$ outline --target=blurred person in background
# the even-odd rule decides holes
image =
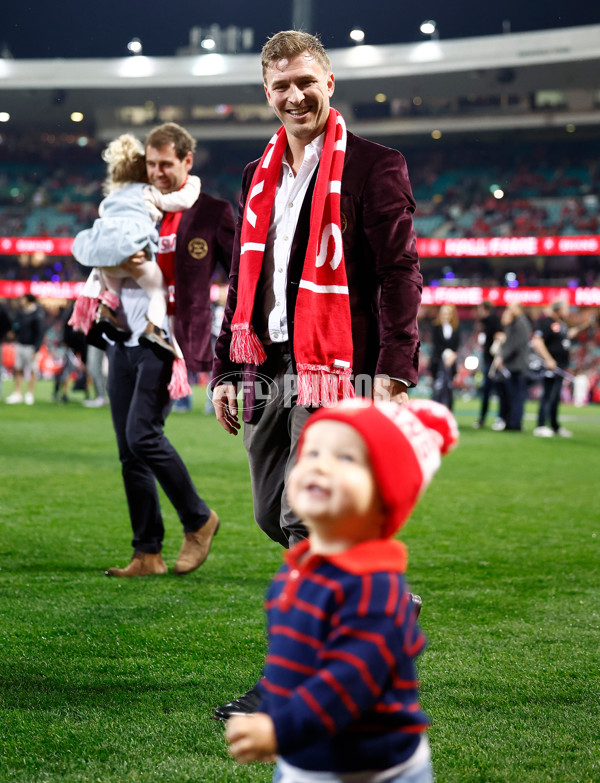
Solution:
[[[103,407],[108,404],[106,388],[107,379],[104,367],[105,353],[102,349],[88,342],[86,354],[86,369],[88,388],[91,386],[94,391],[94,397],[84,400],[82,404],[86,407],[96,408],[97,407]]]
[[[2,344],[12,325],[12,319],[8,308],[3,301],[0,301],[0,400],[2,395],[2,375],[3,371],[2,354]]]
[[[495,334],[494,340],[490,349],[490,353],[493,358],[489,371],[489,376],[492,380],[497,394],[499,403],[497,416],[492,425],[492,430],[497,431],[502,431],[506,428],[506,424],[508,417],[508,396],[505,382],[508,372],[501,364],[500,350],[506,338],[504,331],[500,331]]]
[[[34,401],[34,392],[37,379],[37,355],[43,342],[45,330],[45,314],[35,295],[28,293],[21,298],[20,308],[17,312],[12,325],[12,333],[16,342],[15,351],[15,363],[14,367],[15,385],[13,393],[6,400],[6,404],[17,404],[23,402],[27,405],[32,405]],[[23,394],[24,380],[27,380],[27,391]]]
[[[563,380],[566,376],[569,365],[571,341],[576,335],[588,328],[591,324],[591,317],[572,327],[568,326],[569,309],[566,302],[560,300],[555,302],[548,308],[535,325],[532,346],[544,362],[545,370],[543,378],[543,389],[539,404],[537,426],[533,432],[534,436],[548,438],[557,435],[563,437],[572,437],[572,432],[559,424],[558,415]]]
[[[484,300],[477,308],[480,330],[478,340],[482,350],[483,368],[483,382],[480,390],[481,396],[481,406],[478,419],[473,426],[477,429],[484,427],[489,405],[489,400],[493,393],[499,396],[503,393],[503,388],[497,384],[494,378],[490,376],[490,369],[494,358],[491,353],[491,348],[498,333],[502,331],[500,319],[494,307],[490,301]]]
[[[88,347],[84,334],[71,326],[69,320],[74,308],[70,307],[63,319],[63,326],[60,341],[60,347],[64,355],[64,360],[54,379],[54,388],[53,399],[57,402],[65,403],[69,402],[69,391],[84,391],[87,398],[86,365]]]
[[[499,347],[498,353],[494,361],[497,371],[502,372],[506,397],[505,430],[514,431],[521,431],[527,390],[526,374],[528,369],[529,349],[529,343],[531,332],[531,324],[524,312],[521,304],[514,302],[508,305],[501,316],[501,324],[504,330],[504,338]]]
[[[432,338],[433,342],[430,367],[433,383],[433,400],[444,404],[449,410],[453,410],[454,390],[454,380],[457,370],[456,364],[459,346],[459,321],[456,306],[448,304],[441,307],[434,323]]]

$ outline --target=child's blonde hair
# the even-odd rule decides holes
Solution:
[[[102,154],[102,158],[107,164],[107,177],[103,186],[103,191],[105,195],[124,185],[137,182],[147,182],[146,163],[144,149],[140,141],[131,134],[123,134],[109,144]]]

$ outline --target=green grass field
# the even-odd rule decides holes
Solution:
[[[281,558],[281,550],[262,535],[252,520],[248,472],[241,439],[225,435],[213,418],[202,415],[202,391],[191,414],[171,414],[166,430],[182,454],[201,492],[224,522],[206,564],[192,575],[127,580],[107,579],[104,569],[129,562],[131,538],[109,409],[85,409],[77,402],[61,405],[50,402],[50,384],[40,384],[34,407],[0,405],[0,783],[93,783],[270,781],[272,769],[266,765],[238,766],[228,758],[221,725],[210,718],[214,707],[245,691],[259,676],[264,648],[263,593]],[[437,782],[600,781],[600,407],[562,408],[564,424],[574,431],[574,439],[539,440],[532,437],[534,404],[529,407],[525,434],[472,430],[477,402],[458,405],[461,445],[448,457],[402,534],[410,549],[409,583],[423,598],[421,624],[430,642],[419,663],[423,704],[433,720],[430,735]],[[171,567],[181,543],[181,527],[165,499],[166,536],[164,557]],[[4,397],[13,389],[5,382]]]

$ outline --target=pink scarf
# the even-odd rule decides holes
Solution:
[[[316,407],[334,405],[340,399],[354,397],[354,389],[351,383],[353,353],[349,297],[343,251],[340,212],[341,181],[346,147],[346,128],[342,116],[334,108],[330,110],[311,208],[309,237],[297,300],[295,316],[294,353],[298,374],[298,404]],[[262,266],[266,240],[282,162],[287,146],[286,130],[282,126],[270,141],[254,174],[246,203],[241,233],[241,251],[237,305],[232,323],[231,360],[237,363],[261,364],[266,358],[264,348],[253,329],[252,320],[256,289]]]

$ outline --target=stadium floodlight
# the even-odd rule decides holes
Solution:
[[[127,46],[128,51],[133,55],[140,55],[142,52],[142,43],[140,39],[136,37],[131,39],[128,43]]]
[[[420,24],[420,32],[425,35],[429,35],[431,38],[435,39],[439,38],[439,32],[437,27],[437,23],[433,20],[426,20]]]
[[[360,44],[364,43],[365,38],[365,34],[363,30],[359,27],[354,27],[349,34],[350,39],[356,44]]]
[[[214,38],[210,36],[206,36],[201,42],[201,47],[207,50],[213,50],[216,46],[216,42]]]

